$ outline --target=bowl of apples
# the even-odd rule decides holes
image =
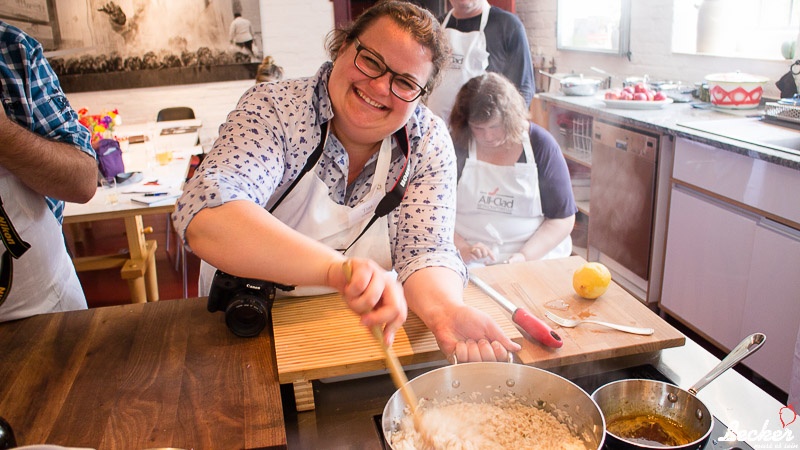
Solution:
[[[612,89],[604,93],[603,101],[608,108],[628,109],[658,109],[672,103],[673,99],[669,97],[663,92],[657,91],[644,83],[638,83],[632,86],[627,86],[621,89]]]

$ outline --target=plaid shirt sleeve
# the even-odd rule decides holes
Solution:
[[[97,158],[91,146],[89,131],[78,122],[78,115],[71,107],[60,86],[57,76],[43,55],[43,48],[36,40],[24,34],[21,30],[0,21],[0,79],[3,88],[0,94],[5,112],[10,119],[33,132],[49,139],[74,145],[84,152]],[[63,200],[47,198],[47,202],[60,222],[63,216]]]

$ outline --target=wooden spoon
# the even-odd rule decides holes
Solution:
[[[392,348],[386,345],[382,329],[378,324],[370,327],[371,332],[380,345],[385,357],[387,368],[395,385],[399,390],[405,401],[411,411],[415,428],[426,444],[433,448],[431,436],[427,433],[427,429],[423,427],[422,416],[418,409],[418,399],[412,388],[408,384],[408,380],[400,363],[395,353]],[[350,260],[346,260],[342,265],[347,283],[350,282],[352,275],[352,264]]]

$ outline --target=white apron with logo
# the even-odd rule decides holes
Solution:
[[[516,163],[512,166],[499,166],[476,159],[476,149],[474,141],[470,143],[469,153],[458,184],[457,199],[457,215],[455,231],[471,244],[482,242],[495,251],[496,262],[505,261],[513,254],[518,252],[545,220],[542,209],[537,166],[534,157],[529,137],[526,133],[523,142],[523,148],[526,159],[526,163]],[[541,259],[548,259],[569,256],[571,252],[571,237],[568,237]]]
[[[45,313],[83,309],[87,308],[86,299],[72,262],[67,252],[61,226],[41,195],[28,188],[19,179],[4,168],[0,168],[0,192],[4,208],[20,237],[32,246],[20,258],[13,260],[13,276],[11,289],[4,303],[0,308],[0,322]],[[0,243],[0,251],[6,250]]]
[[[386,192],[385,182],[388,174],[391,161],[391,137],[386,137],[382,143],[370,192],[355,206],[341,205],[330,199],[327,186],[316,174],[315,170],[308,171],[272,214],[294,230],[336,249],[343,250],[353,242],[372,217],[378,204]],[[348,251],[346,256],[372,259],[388,271],[393,267],[388,232],[388,215],[378,219],[367,231]],[[208,295],[216,268],[202,260],[199,283],[199,295],[203,296]],[[288,292],[278,291],[278,295],[291,296],[318,295],[334,292],[332,288],[321,286],[302,286]]]
[[[451,47],[451,61],[445,69],[440,83],[427,99],[426,104],[434,113],[442,118],[447,123],[457,94],[461,87],[471,78],[484,74],[488,66],[489,58],[484,30],[487,22],[491,6],[487,3],[482,11],[480,27],[478,31],[464,33],[451,28],[444,29]],[[447,24],[452,14],[452,9],[444,19],[443,24]]]

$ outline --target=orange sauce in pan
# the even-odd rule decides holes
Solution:
[[[635,444],[666,447],[687,445],[697,438],[692,438],[684,427],[666,417],[655,415],[633,415],[629,416],[612,417],[607,424],[607,431]]]

